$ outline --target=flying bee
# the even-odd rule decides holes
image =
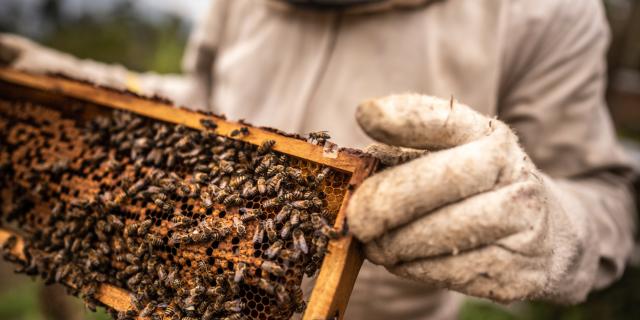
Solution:
[[[291,206],[298,209],[307,209],[313,205],[313,202],[309,200],[298,200],[290,203]]]
[[[305,239],[304,234],[300,229],[297,229],[293,231],[293,236],[294,246],[299,250],[306,254],[308,253],[308,247]]]
[[[267,186],[265,178],[261,177],[259,177],[257,181],[257,187],[258,191],[260,194],[264,194],[267,193]]]
[[[275,222],[277,223],[281,223],[285,220],[288,219],[292,211],[292,207],[288,205],[284,205],[278,213],[275,218]]]
[[[261,269],[267,272],[276,276],[284,276],[285,272],[284,268],[276,263],[272,261],[264,261],[261,265]]]
[[[252,241],[254,244],[258,244],[263,242],[264,236],[264,229],[261,222],[259,222],[256,226],[252,239]]]
[[[275,144],[276,143],[275,140],[265,140],[257,149],[257,153],[261,155],[265,154],[270,151]]]
[[[207,129],[212,130],[216,130],[218,126],[217,125],[213,120],[205,118],[201,118],[200,121],[201,125]]]
[[[310,132],[308,135],[308,140],[312,141],[316,141],[319,144],[324,144],[325,141],[331,138],[327,131],[319,131],[317,132]]]
[[[238,283],[238,282],[242,281],[245,275],[247,267],[246,263],[242,262],[239,262],[236,266],[234,277],[234,282]]]
[[[275,292],[275,288],[274,284],[270,281],[266,279],[262,278],[261,277],[258,281],[258,287],[266,292],[270,294],[274,294]]]
[[[246,233],[246,228],[241,219],[237,217],[233,217],[233,225],[236,230],[236,233],[241,237],[243,237]]]
[[[276,240],[265,252],[266,256],[270,259],[272,259],[276,256],[277,256],[279,252],[283,249],[284,245],[284,242],[281,240]]]
[[[267,234],[267,236],[270,241],[274,241],[277,237],[276,228],[275,230],[275,225],[274,221],[270,218],[264,221],[264,228]]]

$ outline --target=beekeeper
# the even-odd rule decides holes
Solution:
[[[327,129],[341,146],[364,147],[376,140],[379,144],[367,148],[391,167],[366,180],[354,195],[347,212],[351,231],[364,243],[368,260],[361,270],[346,315],[346,319],[434,319],[454,317],[458,299],[446,289],[497,301],[541,300],[559,303],[583,302],[590,291],[606,287],[621,276],[633,245],[634,207],[629,184],[631,172],[616,139],[604,100],[606,71],[605,58],[609,35],[600,0],[445,0],[439,1],[417,0],[214,0],[207,18],[194,30],[184,61],[185,75],[165,76],[132,73],[123,68],[84,61],[38,46],[16,36],[2,36],[3,57],[18,69],[61,72],[109,85],[168,96],[181,104],[226,114],[230,119],[246,119],[253,123],[300,133]]]

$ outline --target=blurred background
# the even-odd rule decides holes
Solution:
[[[138,71],[152,70],[161,73],[180,72],[180,62],[189,32],[200,15],[205,14],[208,6],[208,0],[175,1],[171,0],[108,0],[94,1],[72,0],[0,0],[0,32],[11,32],[26,36],[47,46],[84,58],[89,58],[105,62],[122,64],[128,68]],[[639,145],[640,137],[640,0],[604,0],[612,32],[612,41],[609,56],[609,83],[607,98],[615,124],[624,143],[640,163]],[[466,302],[461,314],[461,320],[559,319],[566,320],[599,319],[640,319],[640,267],[630,266],[620,281],[606,290],[593,293],[586,303],[577,306],[565,307],[554,306],[541,303],[522,303],[505,308],[484,301],[472,300]],[[17,319],[34,320],[47,319],[42,313],[41,303],[50,305],[52,301],[40,301],[39,294],[40,282],[23,276],[3,276],[12,273],[13,267],[0,260],[0,315],[0,319]],[[102,309],[96,313],[84,312],[81,317],[87,319],[109,319]],[[83,305],[80,300],[74,302],[79,308]]]

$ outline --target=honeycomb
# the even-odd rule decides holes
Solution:
[[[350,175],[319,164],[270,150],[272,140],[257,146],[215,134],[215,123],[202,123],[210,129],[201,131],[145,118],[120,110],[95,116],[89,121],[70,111],[27,102],[0,100],[0,179],[2,222],[25,238],[24,260],[18,270],[29,275],[39,275],[48,283],[58,282],[67,285],[71,294],[82,297],[89,309],[95,310],[97,286],[105,283],[129,290],[133,309],[124,312],[109,310],[115,319],[131,319],[138,316],[160,319],[287,319],[304,310],[305,304],[300,287],[303,277],[314,275],[320,266],[330,238],[339,237],[343,231],[331,228],[347,191]],[[251,135],[251,128],[245,127],[232,135]],[[5,258],[20,262],[7,255],[11,242],[3,247]]]

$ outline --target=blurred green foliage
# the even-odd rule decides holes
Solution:
[[[175,15],[157,13],[144,15],[128,0],[115,1],[113,6],[105,11],[97,12],[83,12],[76,14],[69,14],[62,9],[64,1],[54,0],[44,0],[35,8],[29,8],[28,13],[21,12],[27,10],[16,1],[9,1],[3,5],[5,10],[12,13],[0,20],[0,32],[10,32],[21,33],[49,47],[83,58],[88,58],[109,63],[119,63],[130,69],[138,71],[147,71],[151,70],[161,73],[174,73],[180,71],[180,62],[187,40],[190,23]],[[24,16],[39,20],[32,23],[42,28],[35,30],[24,25],[29,23]]]

